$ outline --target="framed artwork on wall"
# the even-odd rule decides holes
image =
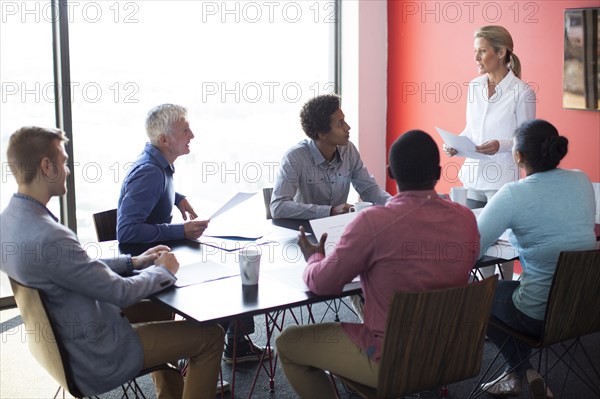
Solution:
[[[598,61],[600,54],[600,8],[585,8],[583,9],[566,9],[564,20],[564,59],[563,82],[563,108],[568,109],[577,109],[600,110],[600,101],[599,97],[600,85],[600,70],[598,66]]]

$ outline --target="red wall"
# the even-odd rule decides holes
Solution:
[[[600,181],[600,113],[596,111],[564,110],[562,105],[563,31],[564,9],[569,8],[600,7],[600,1],[530,1],[526,2],[506,1],[479,2],[409,1],[388,0],[388,84],[387,147],[402,133],[408,130],[418,128],[429,132],[441,146],[441,140],[435,131],[434,125],[459,134],[464,129],[467,94],[466,84],[477,75],[473,54],[473,32],[481,25],[501,25],[507,28],[513,37],[514,49],[522,64],[522,79],[537,88],[537,117],[552,122],[569,141],[569,152],[560,167],[581,169],[586,172],[592,181]],[[447,157],[442,153],[443,176],[437,187],[438,192],[448,192],[451,185],[461,185],[457,178],[458,167],[464,159]],[[387,190],[395,192],[395,184],[388,179]]]

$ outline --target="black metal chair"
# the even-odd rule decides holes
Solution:
[[[117,209],[111,209],[103,212],[95,213],[93,216],[97,237],[99,242],[117,240]]]
[[[263,194],[265,209],[266,215],[266,219],[270,220],[271,218],[272,220],[272,216],[270,208],[270,204],[272,196],[273,188],[263,188]]]

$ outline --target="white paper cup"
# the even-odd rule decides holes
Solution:
[[[464,187],[452,187],[450,191],[450,199],[454,202],[458,203],[462,205],[466,205],[467,199],[467,195],[468,189]]]
[[[240,249],[239,254],[239,263],[241,280],[243,285],[257,285],[258,283],[260,269],[261,251],[258,247],[254,246],[250,247]]]
[[[349,210],[349,212],[359,212],[373,205],[373,203],[369,202],[356,202]]]

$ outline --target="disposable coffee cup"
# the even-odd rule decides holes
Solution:
[[[239,263],[241,280],[243,285],[257,285],[258,283],[260,269],[261,251],[258,247],[249,247],[247,248],[242,248],[239,252]]]
[[[450,191],[450,199],[454,202],[458,203],[462,205],[466,205],[467,199],[467,195],[468,189],[464,187],[452,187]]]
[[[352,206],[350,207],[349,212],[359,212],[373,205],[373,203],[369,202],[357,202]]]

